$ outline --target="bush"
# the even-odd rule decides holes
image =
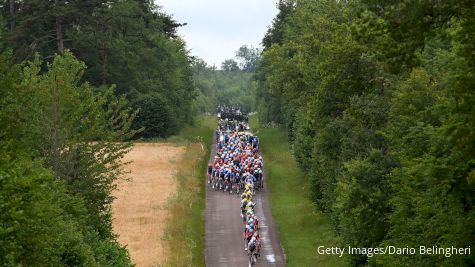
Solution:
[[[140,110],[134,121],[133,126],[136,129],[143,127],[143,131],[138,136],[148,138],[155,137],[165,137],[177,132],[178,126],[172,112],[171,108],[164,97],[156,93],[151,93],[138,97],[133,103],[134,107]]]

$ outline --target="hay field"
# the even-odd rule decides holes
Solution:
[[[130,171],[128,182],[123,180],[118,183],[118,189],[114,194],[116,198],[113,204],[113,224],[114,232],[119,235],[119,242],[123,245],[127,245],[133,262],[139,267],[148,267],[160,262],[166,262],[168,252],[164,246],[163,233],[169,214],[167,202],[178,190],[178,184],[176,177],[178,166],[186,147],[173,144],[161,143],[136,143],[133,148],[123,160],[132,162],[125,168]]]

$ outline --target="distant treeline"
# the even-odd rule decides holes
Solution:
[[[464,248],[474,244],[475,232],[475,8],[473,1],[392,1],[280,0],[278,6],[279,12],[263,40],[264,49],[256,77],[258,83],[256,104],[261,122],[277,122],[286,127],[295,157],[312,182],[313,199],[319,208],[328,213],[343,245],[355,247],[378,247],[389,245],[403,248],[424,246],[453,247]],[[351,266],[397,266],[471,266],[475,264],[475,255],[469,255],[383,255],[378,255],[370,258],[360,255],[351,255]]]
[[[191,59],[182,40],[176,34],[179,24],[148,0],[80,0],[75,1],[57,0],[0,1],[0,247],[0,266],[132,266],[127,249],[118,243],[112,228],[111,204],[117,180],[123,176],[121,159],[130,148],[129,140],[139,137],[167,136],[176,132],[191,119],[192,102],[196,95],[193,83]]]
[[[256,84],[253,78],[253,75],[259,63],[260,57],[260,50],[251,46],[243,45],[237,50],[235,59],[227,59],[222,62],[220,70],[214,66],[210,66],[204,61],[200,59],[196,59],[193,64],[194,76],[194,84],[197,90],[197,96],[194,102],[194,109],[200,112],[216,113],[216,107],[220,105],[233,106],[239,106],[247,113],[255,110],[254,101],[255,103],[255,92]]]

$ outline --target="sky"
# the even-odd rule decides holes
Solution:
[[[220,66],[222,62],[226,59],[234,58],[236,52],[241,45],[252,45],[255,47],[259,47],[264,35],[278,11],[276,7],[276,0],[155,0],[156,4],[162,7],[166,14],[170,14],[179,22],[188,24],[179,29],[179,34],[186,42],[188,47],[191,51],[191,55],[199,57],[203,59],[210,65]]]

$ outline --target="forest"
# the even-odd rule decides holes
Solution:
[[[342,246],[361,247],[379,247],[389,245],[399,247],[435,246],[442,247],[468,247],[473,244],[475,224],[474,202],[475,198],[475,95],[472,90],[475,86],[475,7],[473,1],[389,1],[371,0],[349,1],[319,0],[282,0],[278,2],[279,11],[263,40],[263,50],[255,78],[257,85],[256,105],[260,122],[275,122],[285,127],[294,156],[312,184],[312,199],[320,210],[328,214]],[[417,255],[377,255],[369,258],[364,255],[351,255],[351,266],[467,266],[475,264],[474,254],[448,257],[441,255]]]
[[[0,266],[133,266],[127,248],[119,243],[112,229],[111,205],[116,182],[124,176],[122,157],[130,150],[132,139],[168,136],[178,132],[181,127],[192,121],[191,110],[196,91],[193,84],[192,59],[184,42],[176,33],[180,25],[150,0],[108,0],[54,1],[30,0],[24,1],[0,1],[0,240]]]

